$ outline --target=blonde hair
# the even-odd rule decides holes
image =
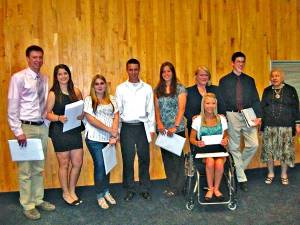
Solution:
[[[203,72],[207,73],[209,79],[207,85],[210,86],[211,84],[211,74],[209,70],[206,66],[202,65],[200,65],[200,67],[199,65],[195,71],[194,75],[196,76],[200,70],[205,71]]]
[[[114,107],[110,99],[109,89],[105,78],[103,75],[97,74],[92,78],[92,81],[90,87],[90,94],[92,101],[92,107],[94,112],[96,112],[97,107],[100,103],[97,97],[94,86],[97,79],[101,79],[106,85],[106,87],[103,98],[103,102],[107,104],[112,104],[113,108],[115,108]]]
[[[217,119],[217,123],[221,122],[220,121],[220,118],[217,112],[218,112],[217,109],[217,99],[215,94],[213,93],[205,93],[203,97],[201,103],[201,114],[200,112],[201,120],[201,126],[206,125],[207,125],[206,120],[206,118],[204,106],[205,100],[208,98],[213,98],[215,100],[216,104],[216,106],[213,113],[214,113],[215,118]]]

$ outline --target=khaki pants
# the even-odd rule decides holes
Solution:
[[[255,154],[258,146],[258,139],[257,128],[255,127],[248,128],[241,114],[236,112],[225,112],[228,120],[228,124],[229,142],[228,147],[233,157],[235,165],[237,178],[238,182],[243,182],[248,181],[244,171],[247,167],[251,160]],[[244,138],[245,146],[241,153],[240,144],[241,134]]]
[[[44,181],[43,177],[44,165],[44,160],[40,160],[36,161],[21,161],[17,163],[18,167],[19,177],[20,204],[23,206],[24,210],[29,210],[35,208],[35,206],[40,204],[43,202],[44,194]],[[22,124],[23,131],[27,138],[40,138],[42,142],[45,158],[47,153],[48,131],[48,127],[44,124],[40,126]]]

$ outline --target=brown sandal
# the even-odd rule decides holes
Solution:
[[[268,184],[272,184],[272,183],[274,179],[274,177],[266,177],[265,179],[265,183]]]

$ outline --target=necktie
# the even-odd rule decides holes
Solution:
[[[242,97],[243,99],[242,92],[242,87],[241,83],[240,76],[237,76],[236,92],[236,106],[238,111],[242,110],[243,108],[243,104]]]
[[[44,110],[44,101],[45,103],[44,98],[45,100],[43,83],[41,76],[38,73],[37,78],[37,94],[39,102],[39,105],[41,116],[43,116]]]

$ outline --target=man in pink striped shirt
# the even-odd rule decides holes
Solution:
[[[39,138],[42,142],[44,154],[46,158],[48,135],[48,129],[44,122],[45,114],[45,107],[48,90],[48,82],[47,76],[41,74],[40,70],[43,64],[43,49],[35,44],[26,48],[26,56],[28,67],[25,69],[16,73],[11,77],[8,95],[8,120],[10,127],[16,138],[20,146],[25,147],[27,144],[27,138]],[[35,220],[40,218],[40,214],[37,208],[47,211],[51,211],[55,210],[55,206],[52,204],[43,200],[44,196],[44,184],[42,171],[44,171],[44,160],[38,160],[36,161],[21,161],[17,162],[19,175],[20,203],[24,210],[24,215],[29,219]]]

